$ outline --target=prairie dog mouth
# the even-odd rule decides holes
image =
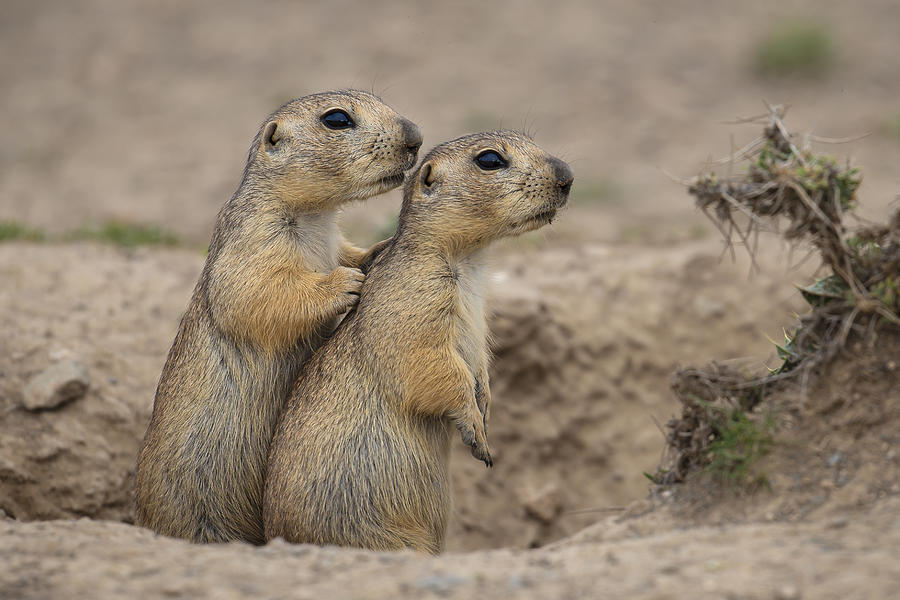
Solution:
[[[534,215],[528,220],[532,221],[543,222],[551,223],[553,218],[557,215],[557,211],[556,207],[551,209],[548,209]]]
[[[547,208],[515,223],[511,226],[510,230],[516,232],[521,232],[534,230],[551,223],[557,214],[558,208]]]
[[[402,172],[396,174],[383,177],[375,182],[375,185],[387,187],[392,188],[396,187],[402,184],[406,175]]]

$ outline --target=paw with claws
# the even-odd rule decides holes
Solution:
[[[344,267],[337,267],[328,277],[328,281],[332,286],[336,296],[336,308],[339,314],[351,309],[358,303],[362,287],[366,277],[360,269]]]
[[[457,428],[460,432],[463,443],[470,447],[471,452],[474,457],[484,462],[487,467],[493,467],[493,462],[487,440],[483,415],[473,402],[466,405],[461,414],[451,415]]]

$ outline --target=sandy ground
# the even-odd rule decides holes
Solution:
[[[121,524],[87,521],[16,524],[0,521],[0,535],[7,541],[0,550],[6,568],[0,571],[0,592],[14,598],[218,598],[472,598],[554,598],[717,599],[726,598],[784,600],[806,598],[842,600],[896,598],[900,578],[895,559],[900,536],[898,499],[882,502],[852,522],[709,527],[649,534],[618,525],[622,532],[603,541],[574,541],[558,547],[525,552],[505,550],[448,555],[435,559],[408,554],[386,554],[274,543],[259,549],[237,544],[200,548],[178,540],[153,537],[149,532]]]
[[[659,428],[676,409],[667,384],[675,366],[731,359],[756,371],[773,358],[770,344],[803,305],[789,283],[804,281],[814,265],[786,269],[801,257],[764,238],[760,273],[749,279],[746,260],[719,262],[722,244],[669,173],[682,178],[758,135],[757,127],[723,122],[763,112],[762,99],[792,104],[788,125],[832,138],[872,132],[868,138],[828,149],[864,167],[862,216],[881,218],[900,191],[900,141],[886,125],[900,114],[900,5],[893,1],[710,3],[694,0],[634,3],[596,2],[394,3],[82,2],[9,2],[0,6],[0,217],[58,233],[111,220],[155,224],[179,233],[186,248],[121,250],[93,244],[1,244],[0,254],[0,510],[0,556],[1,597],[462,597],[809,598],[888,598],[900,588],[897,439],[860,410],[827,415],[842,433],[803,436],[813,454],[772,462],[775,499],[706,499],[701,487],[679,500],[648,497],[644,472],[656,467],[663,441]],[[291,97],[338,86],[371,89],[423,128],[426,147],[465,133],[499,126],[529,129],[541,145],[569,160],[577,175],[570,208],[550,231],[498,247],[491,289],[497,357],[492,375],[495,402],[491,433],[498,466],[488,472],[457,446],[453,461],[456,506],[447,556],[436,559],[284,545],[195,547],[130,526],[134,456],[149,416],[156,379],[199,270],[216,211],[236,187],[249,142],[266,114]],[[824,79],[765,79],[749,69],[754,44],[781,18],[814,19],[830,27],[838,48],[837,64]],[[87,365],[91,381],[87,396],[52,411],[22,409],[25,383],[49,366],[71,360]],[[361,244],[379,239],[393,224],[400,196],[395,192],[345,211],[347,235]],[[898,406],[898,386],[879,391],[882,408]],[[848,459],[843,476],[823,465],[837,452]],[[839,385],[839,407],[861,401]]]

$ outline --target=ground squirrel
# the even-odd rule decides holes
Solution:
[[[364,199],[397,187],[414,163],[422,138],[418,128],[370,94],[353,90],[310,95],[287,103],[269,117],[253,141],[240,186],[219,213],[205,265],[160,376],[151,419],[138,460],[136,484],[136,522],[160,533],[199,542],[246,541],[264,543],[261,507],[265,463],[276,420],[303,363],[333,329],[341,315],[356,304],[364,276],[361,270],[385,243],[364,251],[345,242],[337,227],[337,210],[347,201]]]
[[[476,457],[492,465],[485,432],[490,408],[487,331],[483,301],[485,270],[482,251],[495,239],[531,231],[549,223],[567,199],[574,176],[566,163],[547,154],[522,134],[504,131],[467,136],[433,148],[407,180],[397,233],[371,266],[357,306],[306,364],[281,415],[270,451],[263,508],[266,538],[282,537],[290,541],[384,549],[410,548],[436,554],[442,549],[451,503],[448,467],[451,435],[454,423]]]

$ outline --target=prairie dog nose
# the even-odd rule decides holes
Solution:
[[[555,157],[551,157],[549,162],[552,164],[557,184],[561,191],[567,194],[569,191],[574,180],[574,175],[568,164],[561,160]]]
[[[405,145],[412,153],[417,153],[421,146],[423,141],[422,135],[418,127],[410,121],[402,118],[401,121],[401,127]]]

